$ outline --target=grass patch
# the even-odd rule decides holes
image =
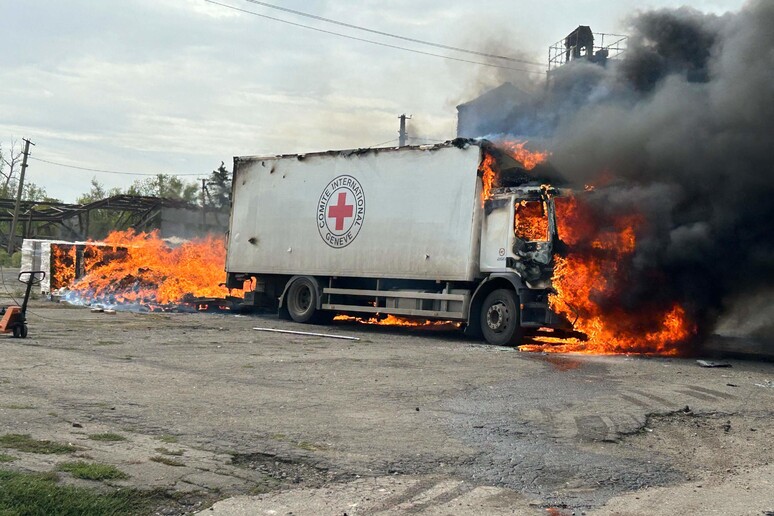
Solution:
[[[170,444],[178,442],[178,438],[173,435],[166,434],[156,437],[156,439],[166,443],[170,443]]]
[[[128,440],[124,436],[114,433],[100,433],[98,434],[89,434],[89,439],[97,441],[108,441],[112,442],[119,441],[123,441]]]
[[[43,454],[67,454],[80,450],[76,447],[68,444],[63,444],[45,440],[35,440],[28,434],[5,434],[0,437],[0,446],[2,447],[15,449],[19,451],[24,452]]]
[[[182,467],[186,465],[183,462],[163,456],[155,456],[150,458],[150,460],[159,463],[175,467]]]
[[[70,473],[73,477],[90,480],[101,480],[126,479],[130,476],[111,465],[77,461],[79,462],[68,462],[57,465],[57,470]]]
[[[181,450],[170,450],[164,447],[159,447],[154,450],[164,455],[177,456],[182,456],[184,452]]]
[[[6,463],[11,462],[17,460],[17,457],[13,457],[13,456],[1,453],[0,454],[0,463]]]
[[[56,473],[35,474],[0,471],[0,514],[8,516],[58,515],[63,516],[92,516],[111,515],[118,516],[154,513],[156,508],[169,501],[169,497],[157,491],[142,491],[130,489],[113,490],[112,492],[100,492],[86,488],[58,485]]]

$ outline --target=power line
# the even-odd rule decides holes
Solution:
[[[413,141],[421,141],[434,144],[447,142],[449,140],[428,139],[424,138],[420,138],[408,136],[408,140]],[[394,139],[389,140],[365,147],[369,149],[371,148],[378,147],[384,145],[388,143],[396,142],[399,140],[396,138],[392,138]]]
[[[522,59],[471,50],[427,41],[403,36],[360,26],[316,15],[309,13],[271,4],[257,0],[245,0],[245,1],[265,7],[291,13],[296,15],[367,32],[388,37],[454,51],[509,61],[539,66],[545,66],[545,63],[540,63]]]
[[[539,71],[481,62],[459,58],[417,50],[349,35],[294,22],[258,13],[226,4],[221,3],[214,0],[203,0],[206,2],[223,7],[248,14],[298,27],[345,38],[409,52],[429,56],[484,66],[528,73],[545,75],[546,71]]]
[[[372,145],[371,145],[365,148],[371,148],[378,147],[384,145],[388,143],[394,142],[398,140],[397,138],[394,138],[389,140]]]
[[[145,173],[125,172],[99,169],[73,165],[66,164],[44,159],[30,156],[30,159],[58,166],[74,169],[94,172],[121,175],[144,176],[157,176],[161,174],[149,173]],[[164,175],[177,176],[201,176],[207,174],[181,173],[164,174]]]
[[[448,139],[446,140],[432,139],[416,137],[409,136],[408,139],[414,141],[422,141],[435,144],[436,143],[443,143],[447,141],[448,141]]]

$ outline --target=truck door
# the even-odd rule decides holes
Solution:
[[[481,232],[480,267],[482,272],[507,272],[507,259],[510,254],[509,250],[512,241],[514,209],[514,199],[512,195],[505,195],[486,200]]]

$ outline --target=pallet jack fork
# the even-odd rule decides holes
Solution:
[[[14,305],[3,307],[0,311],[2,318],[0,321],[0,333],[12,333],[14,338],[26,338],[28,333],[28,328],[26,322],[26,313],[28,302],[30,296],[32,285],[40,283],[45,277],[46,273],[43,271],[21,271],[18,277],[19,281],[26,284],[26,288],[22,306]],[[26,279],[22,278],[26,275]]]

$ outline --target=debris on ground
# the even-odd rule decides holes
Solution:
[[[700,359],[696,361],[701,367],[710,368],[728,368],[732,367],[730,363],[724,362],[710,361]]]
[[[286,330],[271,328],[258,327],[254,327],[253,330],[265,332],[282,333],[287,334],[320,337],[346,340],[359,341],[360,338],[348,336],[331,334],[312,332],[300,331]]]

